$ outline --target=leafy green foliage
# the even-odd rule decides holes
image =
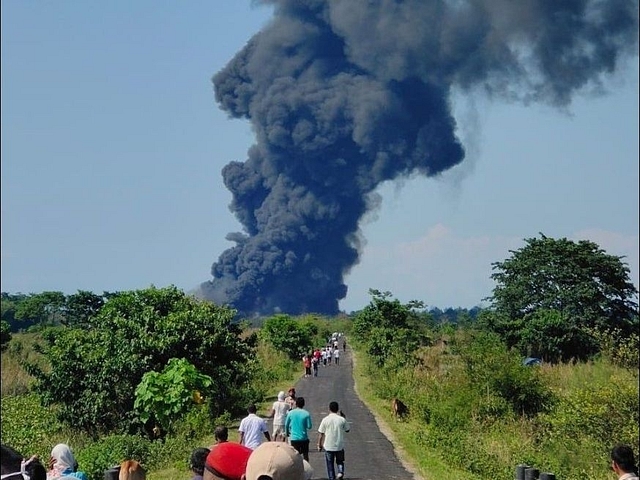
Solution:
[[[12,338],[9,323],[3,320],[0,323],[0,348],[3,352],[7,348]]]
[[[43,458],[47,458],[54,443],[53,437],[62,430],[62,425],[57,420],[55,413],[41,405],[37,396],[33,394],[27,394],[16,396],[2,396],[1,413],[2,422],[0,422],[2,442],[10,445],[21,452],[37,453]]]
[[[553,399],[551,391],[543,382],[536,368],[527,367],[523,365],[519,354],[508,350],[497,335],[491,333],[471,331],[467,341],[461,343],[453,342],[453,352],[458,354],[463,363],[467,377],[473,388],[478,394],[480,413],[484,415],[490,414],[500,416],[505,412],[501,405],[506,405],[515,415],[533,415],[546,410],[552,405]]]
[[[45,324],[53,324],[62,320],[65,301],[65,296],[62,292],[56,291],[47,291],[37,294],[31,294],[17,305],[15,318],[19,320],[25,320]]]
[[[132,435],[110,435],[104,437],[79,451],[75,455],[81,470],[87,474],[90,480],[100,480],[104,479],[104,471],[114,466],[118,465],[123,461],[129,459],[133,459],[138,461],[143,464],[147,464],[149,459],[152,455],[155,445],[154,443],[141,437]]]
[[[111,296],[97,314],[90,319],[91,328],[87,330],[74,327],[63,327],[42,332],[46,342],[42,350],[50,365],[50,372],[35,365],[26,365],[36,379],[35,388],[46,405],[59,405],[61,421],[97,436],[104,432],[130,433],[141,427],[134,410],[134,392],[146,372],[162,370],[172,358],[185,358],[203,375],[210,377],[214,381],[202,394],[209,399],[208,406],[213,417],[220,415],[224,410],[237,408],[237,402],[244,398],[244,386],[251,377],[253,360],[251,342],[240,339],[240,328],[232,322],[234,314],[233,310],[189,297],[174,287],[159,289],[153,288],[121,293]]]
[[[194,366],[184,359],[171,358],[162,373],[148,372],[144,374],[140,383],[135,390],[135,397],[134,407],[141,421],[146,424],[150,420],[164,432],[170,431],[173,423],[187,412],[193,404],[201,404],[205,401],[200,392],[208,390],[212,383],[211,378],[198,372]]]
[[[263,339],[270,343],[278,350],[282,351],[292,359],[300,359],[305,353],[312,351],[314,338],[318,331],[317,326],[310,321],[301,321],[284,314],[278,314],[264,321],[260,334]]]
[[[629,269],[620,257],[608,255],[594,243],[589,241],[574,242],[566,239],[552,239],[541,234],[541,238],[524,239],[527,245],[502,262],[493,263],[494,272],[491,277],[496,281],[492,299],[496,315],[492,317],[485,316],[485,326],[500,334],[508,345],[517,347],[524,354],[535,352],[551,361],[588,358],[597,353],[598,345],[586,329],[604,332],[616,329],[624,335],[630,335],[638,330],[637,303],[637,290],[629,278]]]
[[[391,299],[391,293],[371,289],[369,293],[373,296],[370,304],[356,314],[353,324],[353,332],[358,340],[365,344],[367,352],[376,366],[381,367],[393,356],[404,357],[411,364],[413,354],[419,346],[429,344],[430,340],[427,334],[426,325],[419,320],[419,316],[414,309],[423,308],[423,303],[412,301],[405,305],[401,304],[397,299]]]
[[[565,397],[553,414],[544,417],[549,429],[549,435],[564,438],[591,437],[599,443],[605,445],[614,445],[618,443],[637,444],[639,436],[639,406],[637,379],[635,385],[627,378],[617,378],[613,377],[607,385],[586,385]]]

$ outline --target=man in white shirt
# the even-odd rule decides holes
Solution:
[[[256,415],[256,406],[252,403],[247,410],[249,415],[242,419],[239,427],[240,437],[240,443],[253,450],[261,444],[263,435],[269,442],[271,439],[266,422],[261,418]]]
[[[344,463],[345,459],[344,450],[344,433],[350,430],[349,425],[341,411],[339,413],[339,404],[333,400],[329,405],[330,414],[323,418],[318,429],[319,435],[317,447],[319,452],[324,450],[328,477],[329,480],[343,479],[344,475]],[[337,476],[335,469],[337,464]]]

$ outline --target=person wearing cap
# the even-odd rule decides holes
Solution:
[[[256,415],[256,405],[252,404],[247,408],[248,416],[242,419],[239,427],[240,437],[240,444],[244,445],[252,450],[258,447],[262,442],[263,435],[269,442],[271,439],[266,422],[261,418]]]
[[[323,418],[318,429],[319,435],[317,446],[319,452],[324,450],[328,479],[331,480],[342,479],[344,476],[344,463],[345,459],[344,450],[344,433],[350,430],[349,425],[341,411],[339,413],[339,406],[337,402],[333,401],[329,403],[329,414]],[[335,469],[337,464],[337,476]]]
[[[253,451],[244,446],[234,442],[224,442],[215,446],[206,457],[204,468],[203,480],[242,480],[244,477],[248,460]]]
[[[277,401],[273,403],[271,411],[268,418],[273,418],[273,424],[272,437],[274,441],[285,441],[285,429],[284,427],[286,415],[290,409],[289,405],[285,400],[285,391],[280,391],[277,397]]]
[[[287,444],[282,442],[268,442],[261,445],[253,451],[246,465],[246,472],[243,480],[310,480],[313,475],[313,470],[311,466],[294,448]]]
[[[290,411],[287,415],[285,421],[285,429],[287,436],[290,440],[290,444],[305,458],[303,459],[309,461],[309,441],[308,432],[312,427],[312,423],[311,416],[308,411],[304,409],[305,401],[303,397],[296,398],[296,408]]]
[[[631,447],[627,445],[615,445],[611,452],[611,467],[618,477],[619,480],[638,480],[637,467],[636,469],[634,453]]]

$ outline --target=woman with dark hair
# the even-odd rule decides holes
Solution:
[[[8,480],[19,480],[28,478],[31,480],[46,480],[46,470],[44,466],[40,461],[36,455],[26,458],[21,454],[11,447],[3,444],[1,446],[0,478]]]
[[[618,476],[618,480],[638,480],[639,478],[637,474],[638,472],[633,451],[631,447],[627,445],[615,445],[611,452],[611,466],[613,470]]]

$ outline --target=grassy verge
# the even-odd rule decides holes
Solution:
[[[400,421],[393,418],[388,400],[377,397],[373,390],[370,378],[367,374],[364,364],[358,361],[358,353],[352,349],[355,389],[359,397],[372,412],[381,430],[389,439],[396,449],[398,456],[407,469],[424,480],[434,480],[446,478],[450,480],[479,480],[480,477],[475,476],[467,472],[455,469],[436,451],[427,449],[417,444],[414,440],[416,434],[422,427],[418,420],[404,420]]]

